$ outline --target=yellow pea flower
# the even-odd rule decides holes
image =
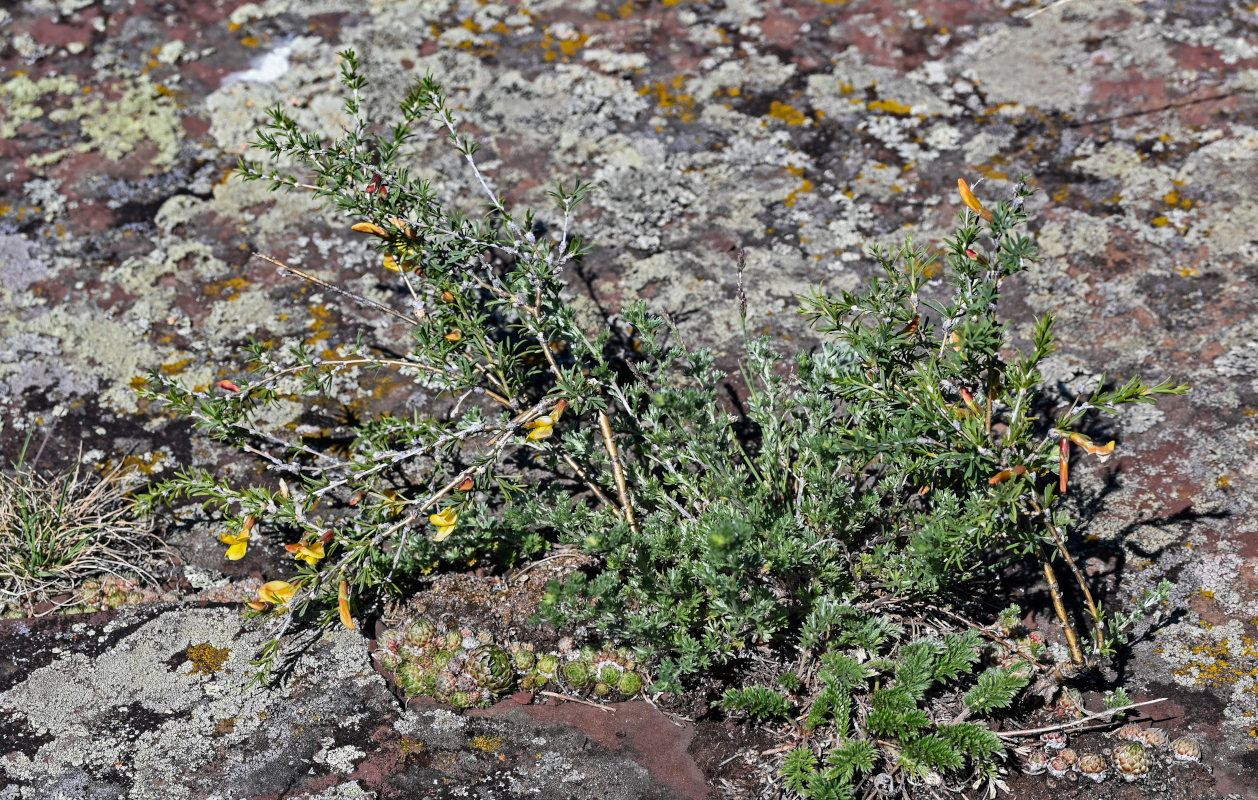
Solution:
[[[455,528],[457,523],[458,515],[453,507],[449,507],[437,514],[430,515],[429,520],[431,524],[437,527],[437,533],[431,538],[436,542],[444,541],[452,533]]]
[[[297,560],[302,561],[313,566],[319,560],[325,557],[324,545],[322,541],[317,541],[313,544],[301,543],[285,545],[285,549]]]
[[[236,534],[224,534],[220,535],[220,541],[229,546],[225,556],[230,560],[236,561],[242,559],[246,554],[248,542],[251,537],[251,532],[256,522],[253,516],[246,517],[242,530]]]
[[[269,604],[284,606],[288,604],[296,592],[297,587],[285,581],[277,580],[266,583],[258,589],[258,602],[251,602],[247,604],[256,610],[265,610]]]
[[[567,405],[567,401],[561,399],[556,405],[554,410],[548,415],[542,416],[537,419],[525,424],[525,428],[531,429],[527,439],[531,441],[538,441],[550,437],[553,433],[553,428],[558,422]]]
[[[556,421],[550,416],[542,416],[531,422],[527,423],[524,427],[530,429],[527,439],[530,441],[537,441],[545,439],[549,437],[553,434],[553,427]]]

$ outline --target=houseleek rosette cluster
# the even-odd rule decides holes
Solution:
[[[387,629],[378,640],[374,657],[407,697],[426,696],[459,708],[487,706],[511,690],[538,691],[547,688],[609,700],[632,698],[640,693],[646,683],[636,660],[628,650],[563,647],[560,651],[540,652],[527,643],[495,644],[488,633],[450,629],[419,617]]]

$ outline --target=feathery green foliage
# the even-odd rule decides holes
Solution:
[[[1022,231],[1029,187],[1019,180],[1010,199],[985,208],[962,186],[965,209],[942,254],[913,243],[871,251],[881,273],[860,292],[814,293],[802,307],[821,341],[814,350],[789,355],[748,334],[746,296],[738,287],[745,345],[743,413],[734,414],[724,399],[727,378],[709,350],[688,347],[671,319],[634,302],[597,330],[582,326],[565,294],[565,271],[589,251],[571,232],[575,210],[592,189],[581,182],[554,186],[554,224],[511,212],[476,160],[477,143],[460,129],[440,84],[428,76],[401,101],[401,122],[389,129],[370,124],[359,98],[364,81],[353,52],[341,53],[349,127],[332,143],[304,131],[279,107],[255,145],[274,161],[297,163],[301,175],[241,161],[239,176],[288,190],[304,188],[342,212],[376,247],[399,302],[390,306],[333,286],[341,295],[408,323],[410,341],[350,344],[320,357],[301,347],[281,356],[259,342],[247,349],[248,371],[205,392],[154,371],[143,395],[194,421],[204,433],[260,458],[279,485],[243,485],[190,469],[153,486],[144,503],[199,501],[220,518],[229,555],[240,558],[257,530],[276,531],[299,561],[252,604],[274,633],[257,663],[265,680],[290,623],[307,612],[350,625],[354,610],[435,569],[478,561],[507,566],[558,544],[580,548],[595,564],[547,587],[540,615],[563,629],[586,627],[632,648],[654,668],[653,691],[682,691],[704,672],[739,673],[753,657],[820,659],[814,678],[782,682],[790,697],[763,685],[726,691],[719,706],[765,719],[799,712],[809,733],[831,725],[839,744],[823,754],[802,745],[785,757],[786,785],[811,800],[852,797],[856,779],[896,783],[966,766],[989,775],[1002,749],[986,726],[963,718],[1006,710],[1039,667],[1035,653],[970,677],[987,646],[979,632],[936,624],[909,642],[898,603],[926,598],[945,603],[947,591],[1014,559],[1035,558],[1049,574],[1065,565],[1078,580],[1094,625],[1087,657],[1065,618],[1072,656],[1079,662],[1111,653],[1113,636],[1066,547],[1070,521],[1059,501],[1072,448],[1105,459],[1114,445],[1096,445],[1084,432],[1091,413],[1186,390],[1173,383],[1101,385],[1073,399],[1055,418],[1045,417],[1040,364],[1055,348],[1051,315],[1036,321],[1028,349],[1011,349],[1011,331],[995,312],[1002,284],[1034,263],[1035,245]],[[276,435],[258,422],[262,412],[290,399],[331,401],[377,370],[389,370],[439,399],[432,409],[365,419],[342,431],[348,446],[335,451],[315,437]],[[412,142],[436,129],[462,157],[485,205],[475,212],[448,204],[442,188],[416,178],[405,164]],[[929,709],[942,705],[955,713],[944,720]]]

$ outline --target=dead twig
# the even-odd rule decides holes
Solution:
[[[1009,739],[1068,729],[1081,725],[1091,720],[1111,716],[1117,713],[1121,713],[1134,708],[1165,702],[1168,698],[1159,698],[1154,700],[1130,704],[1115,708],[1097,712],[1091,712],[1078,719],[1064,723],[1036,728],[1002,732],[996,732],[999,737]]]
[[[546,690],[538,692],[538,694],[559,699],[578,703],[592,707],[608,713],[615,713],[615,709],[601,704],[596,703],[577,697],[554,692]]]

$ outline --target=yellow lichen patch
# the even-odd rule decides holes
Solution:
[[[186,368],[190,364],[196,359],[193,356],[170,363],[161,365],[160,370],[163,374],[172,376],[181,374]]]
[[[473,749],[490,754],[497,752],[505,743],[505,738],[496,736],[482,736],[476,737],[469,742],[468,746]]]
[[[422,750],[424,746],[424,742],[408,737],[402,737],[399,742],[399,747],[403,760],[417,756]]]
[[[796,190],[792,191],[784,201],[784,205],[789,207],[794,205],[799,195],[808,193],[813,191],[814,185],[809,179],[801,177],[805,170],[801,167],[795,167],[791,166],[786,168],[792,175],[801,178],[801,185]]]
[[[228,279],[209,283],[203,289],[204,294],[208,296],[223,296],[227,301],[235,300],[244,290],[250,286],[249,282],[239,276]]]
[[[938,258],[927,263],[919,265],[920,271],[928,279],[936,277],[942,270],[942,264]],[[910,265],[906,265],[907,270]]]
[[[652,97],[657,107],[665,113],[678,116],[681,121],[686,122],[694,121],[697,117],[695,110],[695,101],[692,95],[680,91],[689,79],[686,75],[677,75],[670,82],[658,81],[637,90],[640,96]]]
[[[1164,216],[1158,216],[1152,220],[1152,225],[1156,227],[1163,227],[1169,225],[1170,221],[1168,217]]]
[[[1201,275],[1201,270],[1192,267],[1182,266],[1174,269],[1181,277],[1196,277]]]
[[[790,125],[799,125],[807,122],[807,118],[805,114],[792,106],[778,101],[772,101],[769,114],[772,118]]]
[[[254,48],[260,44],[258,37],[253,36],[249,36],[241,39],[240,43],[244,46]]]
[[[1170,207],[1178,207],[1187,209],[1192,208],[1193,202],[1190,198],[1183,197],[1177,190],[1172,190],[1162,197],[1163,202]]]
[[[1231,484],[1230,476],[1224,475],[1216,478],[1215,483],[1216,487],[1221,488],[1229,488]]]
[[[876,100],[868,103],[867,107],[869,110],[904,116],[909,115],[912,111],[912,107],[897,102],[892,100]]]
[[[992,160],[990,164],[975,167],[975,171],[987,178],[993,180],[1008,180],[1008,172],[997,169],[997,164],[1002,163],[1005,159],[999,157]]]
[[[1173,670],[1173,674],[1192,678],[1199,687],[1220,688],[1233,685],[1242,680],[1258,677],[1258,649],[1250,637],[1240,637],[1241,649],[1240,653],[1232,653],[1228,638],[1215,643],[1201,645],[1190,648],[1191,655],[1199,657]]]
[[[138,473],[149,477],[157,472],[167,457],[161,452],[151,452],[146,454],[135,454],[124,456],[118,466],[121,472],[125,474]],[[112,459],[108,459],[97,467],[98,471],[105,473],[114,469],[115,464]]]
[[[309,309],[312,320],[310,324],[312,336],[306,343],[312,343],[329,337],[333,326],[333,311],[328,305],[313,305]]]
[[[217,648],[207,643],[190,646],[187,653],[187,658],[193,665],[193,670],[188,674],[195,675],[201,674],[210,675],[221,671],[230,654],[230,648]]]
[[[547,61],[553,61],[561,57],[566,61],[570,59],[585,46],[590,37],[579,32],[570,37],[557,38],[549,32],[545,34],[541,44],[545,52],[543,58]]]

